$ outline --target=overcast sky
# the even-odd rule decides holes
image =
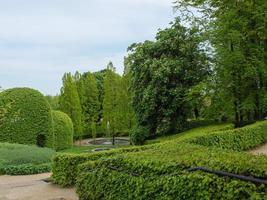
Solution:
[[[90,71],[97,71],[103,69],[111,59],[120,74],[123,70],[123,58],[129,45],[135,42],[140,42],[148,39],[152,40],[157,32],[158,28],[165,28],[174,18],[172,7],[173,0],[0,0],[0,85],[5,89],[13,87],[31,87],[39,90],[45,94],[58,94],[61,86],[61,78],[64,72],[74,72],[77,70],[81,72]]]

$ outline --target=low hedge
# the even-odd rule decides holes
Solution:
[[[111,156],[129,152],[142,151],[152,147],[148,146],[144,146],[142,147],[133,147],[118,149],[111,150],[104,152],[99,152],[87,154],[74,154],[60,153],[55,156],[54,155],[52,166],[52,179],[55,184],[58,184],[65,187],[67,186],[71,186],[75,184],[79,165],[84,163],[87,161],[92,161],[97,160],[104,157],[109,157]]]
[[[98,199],[191,199],[263,199],[267,197],[267,185],[258,185],[236,179],[225,177],[219,177],[215,175],[202,172],[189,172],[189,168],[199,166],[208,168],[214,170],[218,170],[251,177],[251,176],[265,180],[267,179],[267,156],[256,156],[241,152],[230,150],[225,150],[193,144],[172,142],[167,142],[161,144],[155,145],[150,150],[130,152],[118,155],[118,154],[108,158],[103,157],[99,160],[91,161],[79,165],[78,176],[76,183],[77,191],[81,200]]]
[[[266,185],[259,185],[237,179],[226,177],[220,177],[215,175],[202,172],[188,172],[191,167],[204,167],[214,170],[219,170],[240,175],[259,178],[265,180],[267,179],[267,156],[256,156],[234,150],[241,150],[256,146],[267,140],[263,129],[267,130],[267,122],[260,122],[243,128],[232,130],[225,130],[208,134],[202,137],[191,138],[181,142],[175,140],[156,144],[118,150],[114,150],[104,153],[100,153],[89,155],[59,155],[53,167],[53,172],[57,176],[54,180],[64,186],[76,183],[77,191],[81,200],[100,199],[166,199],[267,199],[267,189]],[[205,141],[206,138],[217,138],[219,137],[225,138],[225,143],[201,143],[196,141]],[[214,144],[221,144],[219,148]],[[239,148],[234,146],[235,142]],[[251,137],[255,133],[255,138]]]
[[[142,199],[147,200],[162,199],[166,200],[179,199],[239,199],[264,199],[267,197],[266,192],[267,192],[266,187],[262,186],[257,187],[255,184],[225,178],[221,178],[216,176],[199,172],[189,173],[185,172],[178,174],[180,175],[169,174],[162,176],[152,176],[148,173],[146,177],[142,176],[140,177],[132,175],[128,172],[116,171],[102,167],[96,168],[94,163],[91,171],[80,173],[78,177],[76,186],[78,195],[80,200],[94,200],[103,199],[107,200]]]
[[[57,150],[61,150],[65,149],[70,148],[73,146],[73,125],[72,121],[68,115],[60,111],[52,111],[53,124],[54,138],[54,149]]]
[[[0,164],[0,174],[15,175],[25,175],[36,174],[48,172],[51,170],[51,162],[47,163],[45,163],[37,165],[35,164],[25,164],[19,165],[1,166]]]
[[[203,136],[193,138],[190,142],[193,143],[205,146],[213,146],[219,148],[226,149],[230,149],[234,150],[239,151],[247,150],[258,146],[266,142],[267,140],[267,121],[262,121],[264,122],[258,122],[254,124],[250,125],[244,127],[231,130],[220,131]]]

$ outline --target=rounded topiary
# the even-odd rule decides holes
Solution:
[[[68,115],[60,111],[52,111],[53,124],[54,134],[54,147],[56,150],[60,150],[72,147],[73,145],[73,125],[72,121]]]
[[[12,88],[4,91],[0,93],[0,142],[5,142],[25,144],[35,144],[39,146],[53,147],[53,139],[52,120],[51,109],[49,104],[46,100],[44,96],[38,91],[33,89],[27,88]]]

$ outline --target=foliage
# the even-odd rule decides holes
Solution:
[[[149,130],[145,127],[140,127],[140,126],[135,128],[130,131],[130,135],[131,143],[135,145],[143,145],[145,141],[145,140],[149,135]]]
[[[133,104],[139,126],[147,126],[151,135],[156,135],[165,134],[174,131],[175,128],[182,129],[190,112],[188,109],[189,105],[186,101],[186,97],[190,89],[204,80],[209,71],[209,63],[205,54],[199,47],[201,41],[198,34],[198,29],[194,27],[189,29],[182,26],[178,19],[168,28],[158,32],[155,42],[149,41],[138,44],[133,44],[129,49],[129,55],[126,60],[130,67],[132,78]]]
[[[56,96],[46,95],[45,97],[46,99],[50,105],[53,111],[54,110],[58,110],[59,108],[59,97],[57,94]]]
[[[238,129],[228,130],[212,133],[208,135],[196,137],[190,141],[193,143],[202,145],[207,146],[215,146],[219,148],[226,149],[230,149],[234,150],[239,151],[247,150],[262,144],[267,141],[267,134],[266,130],[267,126],[267,122],[263,122],[258,122],[255,124],[243,127]]]
[[[63,77],[63,86],[61,89],[61,93],[59,97],[59,104],[60,110],[67,114],[72,120],[74,128],[74,138],[76,139],[81,138],[83,132],[82,121],[82,110],[80,102],[80,99],[78,94],[76,82],[70,73],[66,73]]]
[[[267,28],[266,17],[267,2],[263,0],[252,1],[248,0],[241,1],[215,0],[199,0],[195,1],[187,0],[176,1],[177,9],[189,17],[193,17],[191,12],[182,12],[189,11],[193,9],[198,11],[197,15],[202,18],[195,16],[194,23],[203,24],[206,31],[206,35],[207,43],[213,48],[213,63],[214,67],[213,72],[214,75],[210,90],[211,102],[211,109],[213,114],[226,115],[238,123],[247,120],[249,121],[254,120],[261,119],[267,114],[266,99],[267,94],[266,87],[267,70],[266,65],[266,41],[267,43],[266,32]]]
[[[35,90],[28,88],[13,88],[0,93],[0,141],[3,142],[19,143],[24,144],[35,144],[41,146],[53,147],[53,139],[52,122],[51,109],[48,103],[44,97],[41,93]]]
[[[78,88],[78,92],[82,108],[83,118],[83,123],[84,131],[83,135],[90,136],[92,136],[92,128],[91,130],[92,123],[96,122],[98,119],[98,114],[100,105],[99,102],[99,94],[96,80],[93,74],[89,72],[83,75],[79,74],[79,72],[76,72],[75,77],[76,83]]]
[[[55,152],[51,149],[45,148],[41,148],[34,146],[29,146],[18,144],[0,143],[0,174],[20,175],[25,174],[33,174],[42,172],[46,172],[50,171],[51,163],[51,159]]]
[[[54,140],[54,149],[56,150],[60,150],[72,147],[73,145],[73,125],[71,120],[68,115],[60,111],[52,111],[53,122]]]

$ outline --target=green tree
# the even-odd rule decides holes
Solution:
[[[61,92],[59,98],[59,109],[69,115],[73,122],[74,130],[74,138],[77,139],[81,139],[82,133],[83,133],[82,120],[82,111],[79,97],[77,89],[76,83],[71,74],[72,73],[65,73],[63,77],[63,87],[61,88]]]
[[[176,2],[178,9],[195,7],[202,15],[207,17],[206,24],[208,41],[212,46],[214,50],[214,75],[215,79],[212,91],[212,106],[215,112],[225,112],[227,109],[227,114],[234,118],[237,124],[245,120],[260,119],[266,114],[266,100],[267,94],[266,90],[267,70],[266,66],[267,60],[266,54],[267,42],[267,28],[266,17],[267,2],[264,0],[247,0],[241,1],[235,0],[231,1],[225,0],[199,0],[195,1],[187,0],[182,0]],[[196,21],[202,23],[204,22],[195,16]],[[218,96],[222,99],[218,101]]]
[[[200,48],[200,41],[199,30],[195,27],[188,29],[182,26],[178,19],[168,28],[158,32],[155,42],[149,41],[138,44],[133,44],[129,49],[129,55],[127,59],[130,67],[132,78],[131,86],[133,90],[133,106],[136,114],[137,122],[140,127],[147,127],[151,135],[162,134],[170,132],[176,129],[182,129],[187,119],[188,113],[188,102],[186,102],[186,96],[190,88],[194,87],[206,78],[209,70],[209,63],[206,55]]]

